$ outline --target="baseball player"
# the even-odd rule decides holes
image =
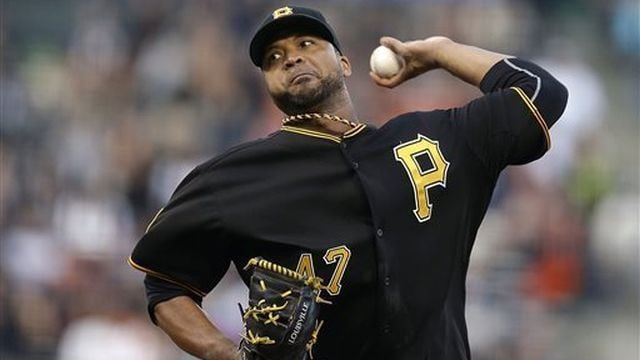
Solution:
[[[562,114],[567,98],[567,89],[543,69],[527,61],[454,42],[444,36],[404,42],[385,36],[380,42],[403,58],[401,71],[389,79],[370,74],[376,85],[392,88],[409,79],[438,68],[478,87],[485,95],[457,108],[400,114],[378,129],[359,120],[344,82],[353,69],[332,29],[318,10],[289,6],[274,10],[259,27],[250,45],[250,60],[262,70],[269,94],[285,115],[281,129],[267,137],[237,146],[195,168],[179,185],[169,202],[155,217],[128,260],[132,266],[147,273],[145,280],[151,318],[184,350],[202,359],[260,358],[255,347],[240,347],[225,338],[201,309],[201,299],[210,292],[233,263],[252,290],[268,292],[270,284],[260,280],[254,283],[247,263],[294,275],[298,279],[322,278],[322,303],[307,347],[317,359],[470,359],[465,317],[465,279],[475,235],[488,206],[498,176],[506,166],[528,163],[541,157],[550,147],[549,129]],[[294,341],[310,311],[296,309],[291,323],[282,323],[277,305],[261,306],[265,299],[256,301],[242,318],[291,329],[285,336]],[[292,355],[281,343],[252,330],[245,334],[246,343],[277,349],[262,358],[299,359],[310,355]],[[292,291],[281,291],[282,299],[288,299]]]

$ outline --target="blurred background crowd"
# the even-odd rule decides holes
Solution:
[[[266,94],[259,71],[248,61],[248,40],[259,21],[283,2],[250,0],[2,0],[0,30],[0,359],[188,359],[148,320],[141,274],[126,266],[126,258],[155,212],[166,202],[180,179],[194,166],[233,145],[278,130],[280,115]],[[382,34],[407,40],[442,34],[463,42],[534,60],[556,75],[570,90],[567,112],[551,131],[553,144],[548,155],[537,163],[505,170],[476,243],[468,281],[468,316],[473,359],[638,359],[639,325],[639,98],[640,71],[639,2],[635,0],[462,0],[328,1],[297,1],[321,9],[333,25],[355,69],[348,83],[361,120],[377,126],[400,112],[456,106],[480,95],[479,91],[442,72],[433,72],[391,91],[375,87],[368,77],[368,56]],[[216,323],[237,341],[241,320],[235,303],[245,302],[246,290],[232,271],[204,302]]]

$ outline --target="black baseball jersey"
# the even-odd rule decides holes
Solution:
[[[460,108],[403,114],[379,128],[361,125],[339,137],[288,125],[266,138],[241,145],[197,167],[181,183],[166,207],[160,212],[134,250],[129,263],[151,276],[176,285],[192,296],[203,297],[212,290],[233,261],[246,283],[249,275],[241,269],[251,257],[259,256],[305,273],[323,277],[331,305],[323,305],[320,318],[325,322],[314,351],[315,359],[470,359],[464,312],[466,272],[475,235],[488,206],[499,173],[506,165],[527,163],[540,157],[550,146],[548,128],[560,117],[568,97],[565,88],[543,69],[523,60],[507,59],[493,66],[480,85],[485,95]]]

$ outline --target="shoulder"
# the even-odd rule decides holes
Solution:
[[[189,173],[182,181],[178,187],[178,189],[196,181],[200,179],[204,179],[217,172],[226,165],[239,161],[237,160],[254,158],[262,154],[268,153],[279,146],[281,132],[276,132],[262,138],[250,141],[239,144],[228,149],[222,153],[213,157],[198,165],[193,169]]]
[[[281,132],[279,131],[269,134],[268,136],[239,144],[228,149],[222,153],[208,160],[197,167],[200,171],[208,171],[216,169],[225,164],[235,160],[265,153],[273,149],[278,147],[281,140]]]
[[[414,130],[419,129],[439,127],[447,123],[450,118],[453,109],[434,109],[436,110],[424,111],[415,111],[401,114],[387,121],[379,130],[383,132],[391,131]]]

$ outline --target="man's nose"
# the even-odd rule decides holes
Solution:
[[[299,64],[303,62],[304,61],[302,57],[298,54],[294,54],[288,55],[286,60],[285,63],[284,62],[286,68],[290,68],[297,64]]]

